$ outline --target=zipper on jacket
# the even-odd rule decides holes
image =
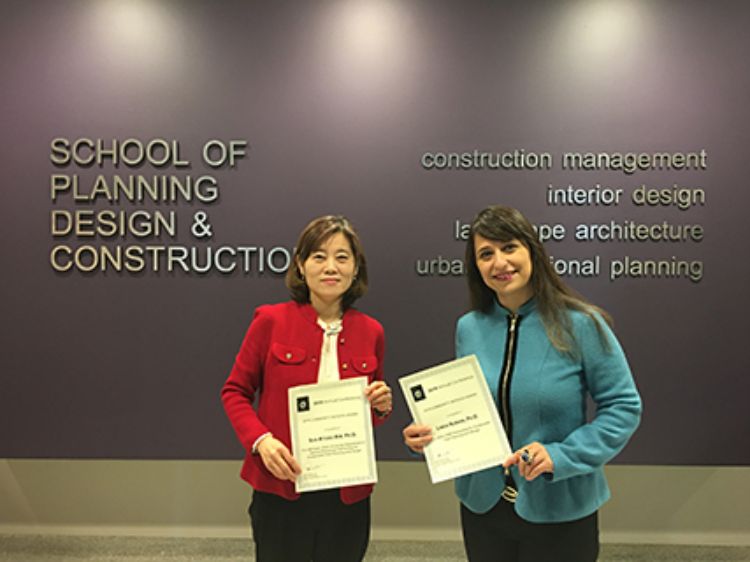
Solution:
[[[510,314],[509,319],[505,355],[499,386],[499,399],[501,411],[501,418],[512,447],[512,421],[510,411],[510,384],[513,370],[515,363],[515,356],[518,327],[521,317],[516,314]],[[501,495],[504,500],[515,503],[518,493],[511,475],[510,470],[506,468],[504,471],[506,485]]]
[[[513,313],[509,318],[505,355],[503,366],[501,374],[499,398],[502,411],[502,421],[510,439],[512,426],[510,414],[510,381],[515,361],[515,353],[517,334],[517,327],[521,317]]]

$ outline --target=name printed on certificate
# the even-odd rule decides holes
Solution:
[[[433,484],[502,464],[512,453],[510,445],[476,356],[471,355],[400,378],[399,382],[414,422],[432,427],[433,440],[424,450],[430,476]]]
[[[377,479],[374,444],[370,406],[364,394],[367,377],[356,377],[333,382],[291,387],[288,392],[292,453],[300,464],[303,472],[296,478],[295,489],[297,493],[355,485],[375,483]]]

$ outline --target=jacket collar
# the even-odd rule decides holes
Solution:
[[[537,307],[536,299],[533,297],[525,302],[518,310],[516,314],[520,316],[526,316],[533,312]],[[496,298],[494,302],[493,314],[507,317],[512,315],[511,311],[501,305]]]
[[[319,328],[320,328],[317,322],[318,316],[317,312],[310,303],[295,303],[300,313],[305,319]],[[342,328],[345,327],[348,318],[354,313],[354,309],[350,308],[344,312],[342,319]]]

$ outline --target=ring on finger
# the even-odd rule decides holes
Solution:
[[[521,460],[522,460],[527,464],[532,464],[532,463],[534,459],[534,454],[529,451],[529,449],[523,449],[523,450],[520,456],[521,456]]]

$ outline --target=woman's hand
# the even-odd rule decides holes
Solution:
[[[392,409],[392,392],[389,386],[384,381],[375,381],[367,386],[365,389],[365,395],[371,406],[379,416],[384,416],[390,413]]]
[[[553,462],[544,446],[538,442],[533,442],[519,449],[502,464],[504,468],[514,465],[518,465],[519,474],[528,481],[532,481],[543,473],[550,473],[554,472],[554,466]]]
[[[266,468],[277,478],[281,480],[295,481],[297,475],[301,474],[301,467],[286,446],[280,441],[271,435],[268,435],[261,440],[256,447]]]
[[[404,443],[414,452],[422,454],[425,448],[433,439],[430,426],[415,424],[413,423],[403,429]]]

